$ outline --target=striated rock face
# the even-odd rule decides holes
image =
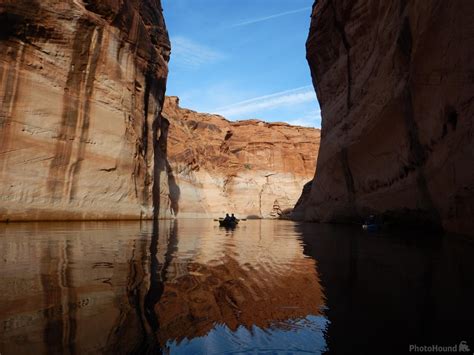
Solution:
[[[307,44],[307,56],[323,116],[322,138],[315,180],[297,208],[297,215],[308,220],[335,221],[354,219],[369,213],[381,214],[390,219],[442,226],[448,231],[469,234],[474,234],[474,143],[473,139],[474,91],[474,3],[468,0],[450,1],[435,0],[425,1],[398,1],[370,2],[363,0],[320,0],[314,5],[311,28]]]
[[[175,97],[166,97],[163,114],[170,122],[168,137],[168,178],[170,189],[170,206],[173,214],[182,217],[215,217],[227,212],[234,212],[240,217],[275,218],[291,209],[297,200],[302,187],[313,176],[319,141],[319,130],[293,126],[283,123],[267,123],[257,120],[231,122],[220,116],[199,113],[179,107],[179,99]]]
[[[99,219],[151,217],[153,209],[152,195],[154,143],[160,135],[160,113],[165,89],[170,45],[162,14],[160,0],[77,0],[73,1],[33,0],[0,0],[0,220]]]

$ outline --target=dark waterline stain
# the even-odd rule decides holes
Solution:
[[[72,58],[63,97],[63,111],[55,149],[55,155],[50,165],[47,185],[53,200],[59,201],[65,196],[70,200],[75,192],[74,175],[78,173],[85,153],[85,147],[90,122],[90,103],[101,46],[103,29],[98,27],[87,19],[80,19],[77,24],[78,28],[74,40]],[[78,145],[78,153],[76,161],[71,164],[74,145]],[[80,129],[79,135],[75,132]]]
[[[101,47],[103,39],[103,28],[97,28],[96,36],[97,36],[93,44],[93,49],[89,64],[89,67],[85,83],[85,94],[84,109],[79,138],[79,146],[76,160],[73,164],[70,169],[68,181],[71,181],[70,196],[70,202],[74,199],[76,194],[78,175],[81,168],[82,161],[85,159],[85,155],[86,145],[89,138],[89,134],[91,107],[91,99],[93,95],[95,78],[102,47]]]
[[[8,48],[8,64],[1,70],[0,84],[4,93],[4,95],[0,97],[0,101],[2,104],[0,107],[0,154],[6,154],[10,149],[10,142],[12,134],[12,119],[15,113],[18,94],[21,83],[20,73],[25,57],[25,45],[22,43],[18,43],[12,48]],[[8,161],[7,157],[0,159],[0,172],[5,170]]]

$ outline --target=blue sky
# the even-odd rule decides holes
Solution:
[[[231,120],[258,118],[267,121],[281,121],[307,126],[320,127],[320,110],[311,81],[310,73],[305,57],[305,43],[309,28],[312,0],[162,0],[167,25],[172,45],[167,91],[167,95],[179,96],[181,106],[201,112],[218,113]]]

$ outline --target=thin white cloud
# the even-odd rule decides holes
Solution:
[[[297,13],[310,10],[312,8],[310,7],[305,7],[303,8],[297,9],[279,13],[263,17],[246,20],[232,25],[229,27],[231,28],[244,26],[270,20],[272,19]]]
[[[220,52],[182,36],[171,37],[172,51],[171,60],[175,62],[176,65],[186,69],[196,69],[204,65],[218,62],[226,57]]]
[[[263,110],[273,109],[278,107],[287,106],[309,102],[316,100],[316,96],[312,86],[305,86],[299,88],[283,91],[268,95],[266,95],[239,102],[228,106],[218,108],[212,111],[213,112],[220,114],[226,117],[232,118],[236,116],[248,114],[254,114]]]
[[[312,110],[305,114],[301,117],[293,120],[288,120],[287,123],[294,125],[300,126],[309,127],[321,128],[321,112],[318,108],[318,110]]]

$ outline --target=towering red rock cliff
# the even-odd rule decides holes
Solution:
[[[0,0],[0,220],[89,219],[133,218],[150,217],[153,211],[152,191],[154,162],[153,155],[161,160],[162,153],[154,154],[154,146],[160,135],[160,114],[165,89],[170,46],[159,0],[76,0],[72,1],[34,0]]]
[[[236,212],[240,217],[275,218],[292,209],[304,184],[311,179],[314,172],[319,142],[320,131],[316,129],[289,125],[285,123],[268,123],[257,120],[231,122],[221,116],[200,113],[179,107],[179,99],[175,97],[166,97],[163,114],[169,121],[167,160],[166,175],[162,175],[162,201],[166,201],[166,194],[169,190],[169,203],[161,203],[163,210],[168,205],[173,214],[183,217],[217,217],[226,212]]]
[[[422,1],[398,1],[373,2],[362,0],[320,0],[315,3],[307,46],[307,57],[323,115],[321,146],[315,179],[297,208],[298,215],[308,220],[339,221],[358,218],[369,213],[381,214],[390,219],[441,225],[448,231],[469,234],[474,234],[474,134],[473,130],[474,100],[474,2],[469,0],[449,1],[438,0]]]

